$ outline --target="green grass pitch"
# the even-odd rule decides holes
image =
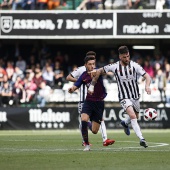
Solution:
[[[64,130],[20,131],[0,131],[0,170],[170,170],[170,130],[142,130],[143,134],[149,144],[148,148],[139,147],[139,140],[131,129],[131,136],[125,136],[123,130],[108,130],[108,138],[114,139],[117,141],[112,145],[106,147],[102,146],[102,140],[100,132],[96,135],[89,132],[89,137],[92,144],[91,151],[87,152],[83,152],[83,146],[81,146],[81,139],[79,130]]]

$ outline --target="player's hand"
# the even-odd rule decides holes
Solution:
[[[147,86],[146,85],[145,90],[147,93],[148,94],[150,95],[151,93],[151,88]]]
[[[90,85],[88,89],[88,92],[91,96],[94,92],[94,86],[92,85]]]
[[[87,73],[92,77],[90,78],[92,78],[96,76],[97,70],[96,69]]]
[[[69,93],[73,93],[74,91],[73,87],[69,88],[68,91]]]

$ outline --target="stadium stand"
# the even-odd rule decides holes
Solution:
[[[76,68],[75,63],[78,67],[83,64],[83,60],[77,60],[77,58],[82,58],[85,50],[80,51],[76,53],[73,51],[77,51],[77,46],[73,47],[67,47],[67,51],[65,51],[65,48],[56,47],[52,45],[42,44],[36,44],[36,49],[34,45],[26,45],[21,44],[15,45],[8,45],[1,43],[0,52],[1,59],[0,60],[0,91],[1,93],[5,82],[9,82],[8,83],[12,89],[13,93],[12,98],[13,102],[9,102],[8,105],[15,106],[15,105],[26,106],[33,105],[38,106],[38,101],[37,96],[41,87],[40,86],[40,82],[43,81],[47,83],[51,88],[52,90],[47,99],[46,104],[47,105],[51,103],[70,102],[75,102],[79,101],[79,90],[72,94],[68,93],[67,90],[72,84],[64,79],[72,70]],[[149,63],[144,67],[152,77],[152,82],[151,87],[153,91],[152,96],[146,96],[142,79],[139,79],[141,97],[140,101],[147,102],[154,102],[167,103],[167,106],[170,106],[169,94],[170,90],[170,65],[168,51],[164,51],[164,55],[160,53],[156,55],[153,55],[146,53],[135,52],[131,51],[132,59],[137,62],[143,66],[147,63],[146,60],[150,58]],[[107,75],[104,80],[104,83],[108,94],[106,98],[106,102],[118,102],[118,98],[117,95],[113,96],[112,94],[117,94],[117,87],[115,79],[113,75]],[[105,63],[113,63],[118,60],[109,55],[113,53],[112,47],[107,49],[96,49],[98,60],[101,54],[105,59]],[[159,89],[160,85],[158,84],[164,75],[166,84],[164,88],[167,96],[161,96]],[[55,81],[55,76],[59,74],[61,70],[63,71],[61,81]],[[51,72],[52,76],[50,80],[42,76],[47,72]],[[161,68],[163,71],[158,78],[157,72]],[[3,103],[1,99],[1,106],[7,106]],[[97,66],[101,67],[101,63],[99,61]],[[113,55],[117,56],[115,51]],[[51,69],[47,70],[46,71],[46,67]],[[55,66],[55,62],[57,63],[57,67]],[[23,64],[27,64],[23,68]],[[18,57],[18,55],[23,57]],[[149,71],[151,69],[154,71]],[[8,80],[6,79],[8,76]]]

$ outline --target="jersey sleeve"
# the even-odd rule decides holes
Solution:
[[[82,75],[84,74],[82,74],[74,84],[75,86],[79,88],[83,83]]]
[[[141,66],[137,63],[135,63],[135,69],[137,73],[138,74],[142,76],[143,76],[147,73],[146,72],[142,67],[143,66]]]
[[[117,65],[113,64],[109,64],[103,67],[103,68],[106,73],[109,72],[113,72],[114,74],[115,70],[115,66]]]
[[[77,69],[70,73],[74,79],[75,78],[78,79],[85,70],[84,66],[80,67],[77,68]]]

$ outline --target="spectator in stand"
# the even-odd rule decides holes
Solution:
[[[40,85],[40,89],[37,96],[38,106],[39,107],[44,107],[47,101],[48,102],[49,101],[51,93],[52,93],[52,90],[50,86],[46,85],[46,84],[43,80]]]
[[[47,64],[46,65],[46,66],[43,70],[42,75],[43,79],[47,82],[45,83],[51,87],[53,87],[54,83],[54,74],[52,66],[51,66]]]
[[[170,73],[170,65],[168,61],[168,58],[166,58],[164,62],[164,65],[166,78],[168,78]]]
[[[161,53],[157,53],[154,58],[153,66],[155,67],[156,64],[159,64],[161,68],[163,65],[164,61],[164,57]]]
[[[3,85],[1,89],[1,103],[2,101],[1,105],[5,106],[8,105],[12,105],[13,104],[12,95],[12,89],[8,81],[4,82],[3,81]]]
[[[10,1],[12,5],[12,10],[16,10],[20,8],[22,9],[23,0],[12,0]]]
[[[13,99],[16,106],[18,106],[20,102],[21,100],[22,102],[25,98],[26,94],[24,88],[24,82],[19,75],[16,79],[16,82],[14,83],[13,90]]]
[[[141,4],[141,0],[128,0],[128,8],[131,9],[138,9],[139,8]]]
[[[14,84],[18,76],[20,76],[22,80],[24,77],[23,71],[18,67],[15,67],[14,73],[12,77],[12,81]]]
[[[54,83],[56,88],[60,88],[60,90],[63,86],[64,82],[64,73],[63,69],[62,69],[59,61],[57,61],[55,62],[54,75]]]
[[[8,75],[7,74],[4,68],[0,65],[0,82],[3,82],[4,80],[4,75]]]
[[[158,69],[156,74],[156,78],[155,82],[157,83],[158,87],[158,89],[160,93],[161,102],[165,102],[166,100],[166,92],[165,94],[166,88],[166,84],[167,82],[165,73],[161,70],[163,69]]]
[[[25,10],[35,10],[35,0],[23,0],[22,3],[22,8]]]
[[[154,70],[152,66],[151,66],[149,61],[147,60],[145,60],[144,63],[144,68],[143,66],[144,69],[150,76],[152,79],[154,76]]]
[[[33,80],[33,81],[36,85],[37,86],[37,90],[39,90],[40,85],[43,80],[44,82],[43,76],[42,78],[42,73],[40,69],[41,68],[35,68],[35,74]]]
[[[163,10],[165,2],[165,0],[157,0],[156,3],[156,7],[154,7],[158,10]]]
[[[149,64],[153,67],[154,67],[153,64],[153,57],[151,55],[147,54],[145,57],[145,60],[149,61]]]
[[[99,7],[97,6],[103,2],[100,0],[83,0],[80,5],[75,9],[80,10],[84,10],[88,9],[86,10],[94,9],[98,9]]]
[[[167,87],[166,91],[167,89],[166,94],[166,102],[165,106],[168,107],[170,107],[170,88],[167,88],[170,87],[170,64],[167,62],[165,66],[165,69],[167,81],[167,86],[169,87]]]
[[[8,79],[12,80],[12,77],[14,73],[14,69],[13,62],[11,61],[7,61],[6,74],[7,72]]]
[[[0,91],[1,91],[3,87],[5,82],[8,82],[9,86],[9,88],[13,89],[12,88],[12,81],[8,79],[8,77],[6,73],[4,76],[3,74],[3,79],[0,83]]]
[[[96,10],[100,8],[98,7],[99,5],[100,4],[103,2],[100,0],[91,0],[87,2],[86,5],[87,10],[96,9]]]
[[[86,5],[86,3],[90,0],[82,0],[82,1],[78,7],[75,9],[80,10],[87,10]]]
[[[60,0],[49,0],[47,4],[48,4],[48,10],[52,10],[57,8],[60,4]]]
[[[2,9],[10,9],[11,2],[9,1],[11,0],[2,0],[0,5]]]
[[[13,84],[12,80],[10,78],[9,80],[7,75],[8,74],[4,75],[3,79],[3,83],[8,81],[10,87],[12,88]]]
[[[25,73],[26,73],[25,76],[25,78],[29,80],[30,81],[32,81],[35,74],[32,69],[27,69]]]
[[[43,10],[47,9],[47,4],[48,0],[37,0],[37,3],[39,7],[39,10]]]
[[[21,57],[23,56],[18,56],[18,60],[16,62],[16,67],[19,67],[21,71],[22,70],[24,73],[26,69],[26,61]]]
[[[32,100],[36,92],[37,87],[35,83],[34,84],[33,80],[29,80],[25,78],[24,81],[24,87],[26,96],[23,96],[26,98],[23,98],[22,102],[21,100],[22,103],[29,102]]]

